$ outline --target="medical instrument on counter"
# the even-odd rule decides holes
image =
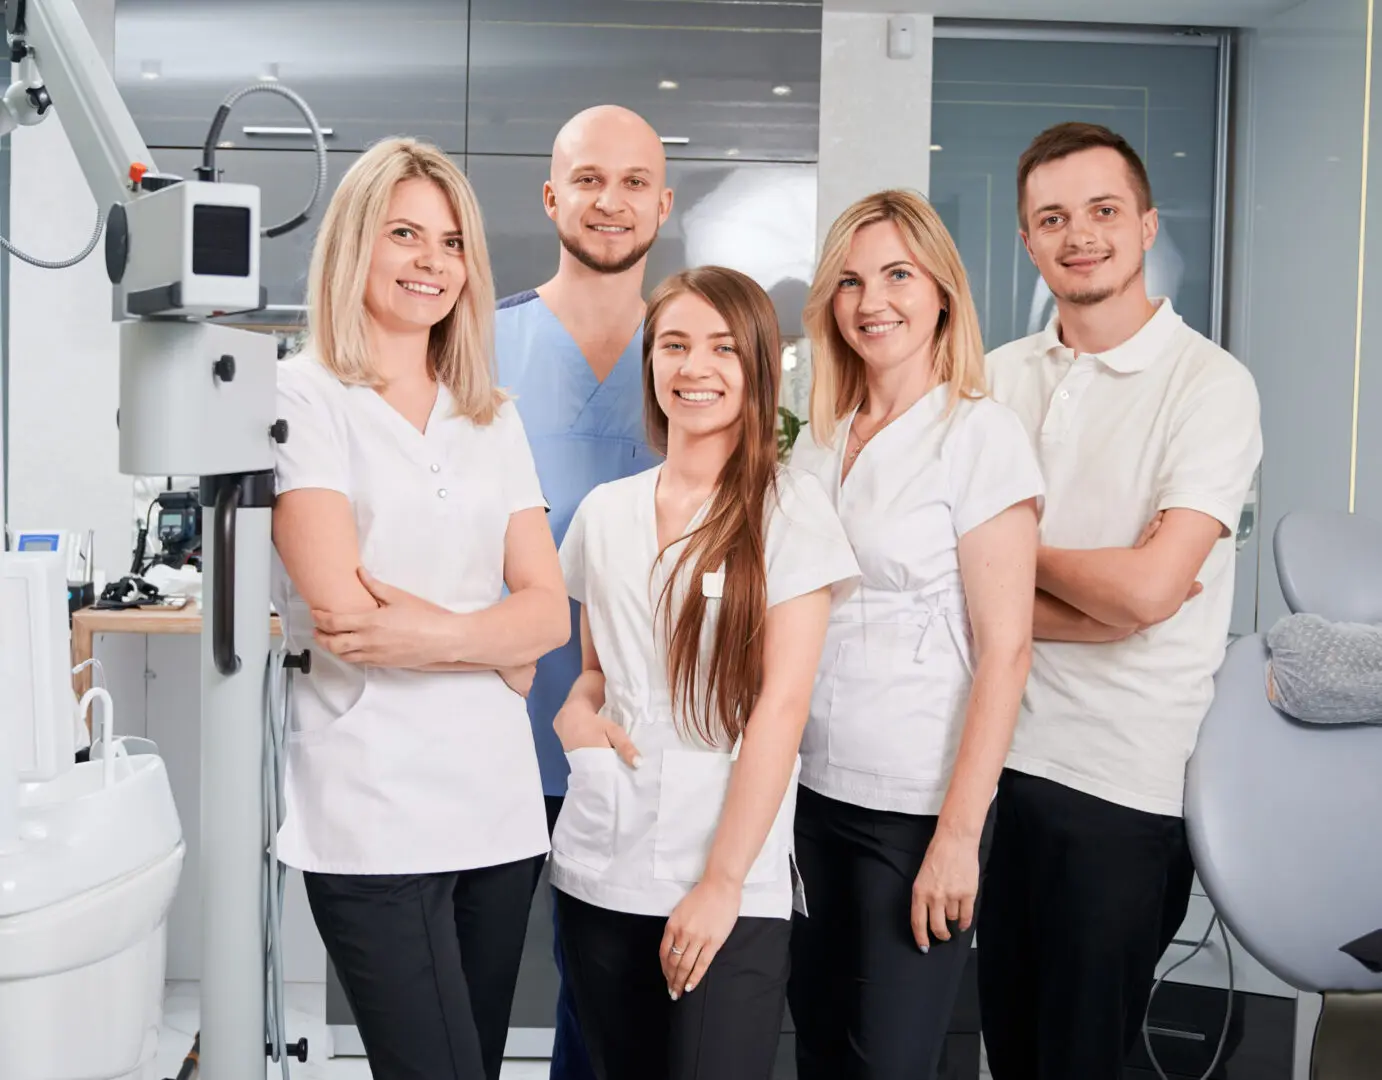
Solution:
[[[120,472],[134,476],[195,476],[209,525],[202,546],[204,572],[201,699],[201,904],[202,924],[200,1073],[204,1080],[262,1080],[266,1051],[287,1070],[281,999],[266,1001],[266,986],[281,987],[272,850],[266,843],[266,773],[267,706],[274,668],[269,649],[269,572],[274,443],[289,439],[288,425],[275,415],[277,345],[272,337],[208,320],[264,307],[267,298],[259,283],[259,238],[281,234],[306,221],[326,184],[327,162],[323,133],[306,101],[283,85],[262,83],[228,94],[211,125],[195,180],[159,172],[72,0],[0,0],[15,81],[0,99],[0,136],[56,113],[98,206],[96,228],[85,250],[72,259],[43,260],[0,238],[0,246],[32,265],[56,270],[87,257],[105,233],[104,259],[119,329],[120,366],[118,415]],[[281,225],[262,227],[258,187],[221,182],[214,155],[227,116],[242,96],[263,92],[287,98],[302,112],[313,135],[318,176],[306,210]]]
[[[137,537],[130,571],[131,575],[143,575],[152,565],[165,565],[175,569],[189,564],[201,569],[202,515],[199,494],[194,491],[164,491],[154,497]],[[160,551],[146,560],[148,537],[153,530]],[[156,510],[158,517],[156,529],[151,522]]]
[[[96,592],[94,577],[94,529],[84,533],[58,529],[13,529],[7,526],[5,532],[5,550],[19,552],[55,552],[63,557],[68,584],[68,614],[94,603]]]

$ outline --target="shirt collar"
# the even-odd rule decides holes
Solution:
[[[1157,307],[1152,317],[1131,337],[1114,348],[1098,354],[1087,354],[1111,370],[1119,373],[1130,374],[1146,369],[1163,353],[1166,345],[1183,320],[1174,310],[1170,298],[1152,298]],[[1053,314],[1038,340],[1038,348],[1043,355],[1062,353],[1069,357],[1073,352],[1059,340],[1058,312]]]

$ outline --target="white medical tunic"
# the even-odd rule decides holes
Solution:
[[[595,488],[579,507],[560,550],[569,595],[585,606],[595,647],[604,673],[606,701],[601,713],[628,731],[643,760],[638,770],[626,766],[611,748],[582,748],[569,752],[569,789],[552,838],[551,882],[567,894],[607,910],[666,917],[702,877],[730,780],[737,748],[708,746],[689,732],[689,724],[676,725],[667,675],[666,635],[658,600],[686,540],[677,541],[659,562],[655,500],[660,467]],[[770,495],[765,544],[768,607],[831,585],[838,600],[857,583],[858,568],[846,536],[826,496],[812,477],[780,469],[775,500]],[[769,835],[743,883],[741,916],[791,918],[793,884],[790,863],[796,788],[794,774]],[[712,574],[701,586],[708,597],[701,641],[702,673],[712,648],[720,579]],[[688,532],[700,523],[708,504],[691,521]]]
[[[861,587],[833,613],[801,750],[801,784],[820,794],[862,807],[920,815],[940,813],[962,734],[972,681],[972,645],[958,554],[958,538],[1011,506],[1043,494],[1042,476],[1030,441],[1016,414],[988,398],[960,399],[948,414],[949,386],[942,383],[871,438],[841,483],[843,460],[853,413],[841,420],[830,446],[817,445],[808,425],[800,431],[791,464],[816,476],[832,498],[863,572]]]
[[[310,610],[274,556],[273,596],[290,650],[312,650],[312,672],[294,677],[294,723],[287,737],[286,816],[278,837],[279,858],[304,871],[340,874],[407,874],[447,872],[501,864],[545,853],[548,845],[538,766],[524,701],[494,672],[429,672],[347,664],[315,644]],[[544,504],[519,416],[509,402],[486,427],[454,414],[451,396],[443,386],[423,433],[368,387],[343,385],[311,355],[299,355],[278,366],[278,414],[289,422],[289,439],[276,450],[277,492],[311,488],[339,491],[349,499],[358,535],[361,565],[377,578],[458,613],[491,607],[503,597],[504,545],[510,514]]]

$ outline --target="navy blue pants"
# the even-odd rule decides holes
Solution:
[[[551,1080],[596,1080],[576,1018],[574,1000],[569,981],[566,976],[562,952],[559,909],[554,888],[552,902],[554,958],[559,978],[559,990],[556,1008],[555,1033],[549,1075]],[[545,796],[550,836],[563,802],[563,796]]]

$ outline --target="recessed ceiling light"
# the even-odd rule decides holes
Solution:
[[[730,148],[725,151],[727,157],[735,157],[740,154],[740,150],[737,148]]]
[[[660,90],[674,90],[678,88],[679,84],[675,80],[667,79],[662,79],[658,85]]]
[[[141,69],[140,73],[142,78],[148,80],[155,80],[161,77],[161,63],[157,60],[144,60],[141,64]]]
[[[930,144],[930,148],[931,152],[939,152],[943,150],[943,145],[934,143]]]
[[[258,77],[259,81],[270,82],[277,82],[279,79],[279,65],[276,63],[266,63]]]
[[[1183,151],[1177,151],[1173,153],[1173,157],[1178,158],[1187,158],[1187,152]]]
[[[792,89],[789,85],[781,84],[773,87],[771,92],[775,95],[781,97],[789,96],[792,92]]]

